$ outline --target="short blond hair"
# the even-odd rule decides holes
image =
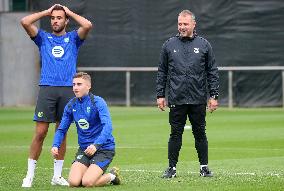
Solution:
[[[80,72],[76,73],[73,77],[73,79],[77,78],[81,78],[87,81],[91,84],[91,77],[88,73],[84,72]]]
[[[178,16],[185,16],[190,15],[193,21],[194,20],[195,22],[195,17],[194,13],[189,10],[184,10],[180,12]]]

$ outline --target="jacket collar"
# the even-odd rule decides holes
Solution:
[[[80,98],[78,98],[79,102],[81,102],[81,103],[89,99],[89,94],[88,94],[86,95],[85,95]]]

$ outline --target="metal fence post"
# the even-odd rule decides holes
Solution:
[[[234,71],[230,70],[228,72],[228,104],[229,108],[233,108],[233,72]]]
[[[284,109],[284,70],[282,70],[282,106]]]
[[[130,98],[131,100],[130,95],[130,78],[131,76],[130,71],[126,71],[126,106],[128,107],[131,105]]]

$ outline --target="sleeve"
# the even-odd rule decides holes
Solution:
[[[165,97],[165,92],[167,79],[168,71],[168,56],[166,48],[166,43],[163,44],[162,49],[160,55],[160,59],[158,67],[158,69],[156,81],[156,90],[157,98]]]
[[[209,91],[210,97],[218,97],[219,93],[219,77],[217,65],[215,61],[215,56],[213,52],[212,48],[209,42],[208,43],[207,45],[208,49],[206,62],[207,70],[207,79]]]
[[[79,34],[78,36],[78,32],[79,31],[76,30],[72,31],[72,38],[73,38],[77,48],[78,48],[83,44],[85,40],[84,39],[80,39]]]
[[[53,143],[53,147],[55,147],[59,148],[65,136],[65,135],[69,128],[73,120],[72,108],[69,105],[70,102],[65,106],[63,115],[59,126],[55,133]]]
[[[42,45],[43,39],[43,38],[45,34],[43,30],[39,29],[37,35],[35,37],[31,37],[31,38],[38,47],[40,47]]]
[[[99,101],[97,101],[97,108],[102,127],[102,130],[99,136],[94,143],[94,145],[98,148],[103,144],[105,143],[107,139],[111,136],[112,130],[112,124],[110,114],[106,103],[101,97]]]

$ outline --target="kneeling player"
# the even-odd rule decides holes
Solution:
[[[94,95],[89,92],[91,85],[91,77],[87,73],[79,72],[73,78],[73,91],[76,97],[70,100],[68,104],[65,107],[63,116],[59,127],[56,131],[51,152],[54,157],[58,155],[58,150],[71,123],[74,121],[77,128],[79,148],[70,170],[68,181],[71,187],[84,186],[86,187],[101,186],[111,183],[116,185],[120,184],[119,169],[114,167],[108,173],[104,173],[111,162],[115,154],[115,145],[114,138],[112,135],[112,124],[107,105],[103,98]]]

